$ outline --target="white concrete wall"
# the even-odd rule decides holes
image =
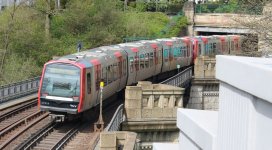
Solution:
[[[179,149],[182,150],[201,150],[201,149],[198,145],[182,132],[180,132],[179,141],[180,141],[179,145]]]
[[[219,119],[217,141],[217,149],[224,150],[271,150],[272,146],[272,88],[272,59],[264,58],[253,58],[229,56],[217,56],[217,69],[216,76],[220,81],[219,104]]]
[[[230,85],[225,83],[221,83],[220,90],[220,107],[219,116],[218,139],[218,149],[223,150],[237,149],[242,150],[271,150],[272,146],[272,141],[271,143],[272,135],[272,104],[262,99],[256,97],[248,93],[238,89]]]
[[[254,99],[251,95],[231,86],[231,85],[222,82],[220,85],[219,100],[220,98],[219,106],[219,110],[218,139],[218,149],[223,150],[249,150],[254,149],[254,131],[253,129],[256,121],[254,109]]]
[[[205,150],[216,150],[216,144],[217,122],[217,115],[218,115],[216,111],[195,110],[193,109],[183,109],[179,108],[177,114],[177,125],[180,130],[179,145],[180,145],[179,149],[182,150],[196,150],[200,149]]]

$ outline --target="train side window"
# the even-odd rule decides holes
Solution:
[[[169,61],[168,60],[169,55],[168,52],[169,50],[168,49],[164,49],[163,52],[164,63],[165,62]]]
[[[201,44],[198,44],[198,56],[202,55],[201,50]]]
[[[234,43],[235,42],[231,41],[231,47],[230,51],[234,51]]]
[[[185,47],[182,47],[182,56],[185,57],[186,55],[185,51]]]
[[[182,53],[181,49],[182,47],[179,48],[177,48],[178,53],[178,57],[181,57],[182,55]]]
[[[173,56],[174,58],[178,57],[178,50],[176,46],[174,49],[173,47]]]
[[[154,58],[153,53],[152,51],[149,55],[150,57],[149,62],[150,60],[150,66],[151,68],[154,64]]]
[[[112,66],[113,65],[111,65],[107,67],[107,75],[108,79],[107,77],[108,81],[108,85],[109,84],[113,81],[113,79]]]
[[[130,68],[130,72],[131,74],[134,70],[134,58],[132,57],[129,58]]]
[[[135,70],[138,71],[139,69],[139,64],[140,66],[139,62],[140,63],[139,57],[137,52],[135,55],[134,63],[135,65]]]
[[[162,58],[161,52],[162,54],[162,50],[158,50],[157,55],[158,60],[158,64],[161,64],[161,58],[162,60],[161,56]]]
[[[186,48],[186,52],[188,58],[189,56],[189,46],[187,44]]]
[[[216,54],[216,43],[213,43],[213,53]]]
[[[140,54],[140,69],[144,69],[145,59],[145,55],[144,54]]]
[[[126,59],[123,59],[123,76],[126,76],[126,67],[127,69],[126,63]]]
[[[121,78],[123,75],[123,67],[122,64],[123,66],[122,61],[121,59],[118,63],[118,78]]]
[[[88,94],[91,94],[91,74],[89,73],[87,73],[87,90]]]
[[[149,68],[149,53],[146,53],[145,56],[145,68]]]
[[[117,80],[119,76],[118,66],[116,62],[113,66],[112,71],[113,69],[113,81]]]
[[[107,72],[106,67],[103,67],[102,70],[102,79],[104,82],[105,87],[106,86],[108,81],[106,80],[108,80],[107,77]]]

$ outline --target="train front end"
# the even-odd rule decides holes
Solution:
[[[42,111],[48,111],[54,114],[58,114],[62,116],[69,114],[78,114],[81,110],[82,102],[84,97],[81,91],[83,87],[83,78],[82,73],[83,69],[82,66],[73,63],[53,62],[48,62],[44,67],[38,94],[38,105]]]

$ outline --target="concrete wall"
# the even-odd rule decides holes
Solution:
[[[214,57],[203,56],[199,56],[201,57],[196,58],[195,62],[194,71],[194,77],[197,78],[215,78],[215,74],[216,66],[215,68],[216,61]]]
[[[190,94],[190,98],[188,103],[186,107],[188,108],[197,109],[214,110],[218,110],[218,99],[219,83],[215,78],[215,71],[216,69],[215,64],[216,66],[215,58],[213,58],[205,56],[200,56],[202,57],[197,58],[195,62],[194,73],[194,80],[193,78]]]
[[[144,81],[140,81],[137,86],[128,86],[126,87],[125,96],[125,108],[126,116],[128,121],[133,120],[139,120],[151,118],[155,119],[156,118],[176,118],[176,109],[182,107],[184,90],[183,88],[174,87],[174,86],[155,84],[153,86],[151,82]]]
[[[178,129],[176,125],[176,115],[177,109],[183,107],[183,98],[184,90],[185,89],[168,85],[158,84],[153,84],[147,81],[140,81],[137,86],[127,86],[125,93],[125,107],[126,121],[122,123],[122,130],[137,132],[137,138],[140,139],[139,145],[140,149],[151,150],[153,142],[176,142],[178,139]]]
[[[251,18],[255,18],[259,16],[243,15],[239,14],[215,13],[204,13],[202,14],[196,14],[194,18],[195,27],[196,26],[201,26],[218,27],[236,27],[243,28],[243,26],[239,24],[240,23],[236,21],[243,20],[250,20]]]
[[[179,149],[182,150],[216,150],[216,141],[217,125],[217,121],[218,113],[215,111],[200,110],[184,109],[178,109],[178,113],[177,126],[178,126],[180,130],[179,145]]]
[[[218,132],[218,149],[223,150],[235,149],[244,150],[269,150],[272,146],[271,140],[272,136],[272,95],[271,91],[272,87],[272,82],[271,78],[272,70],[272,59],[264,58],[257,58],[216,56],[218,60],[217,65],[218,71],[215,76],[220,80],[220,102]],[[235,71],[235,74],[231,73]]]
[[[115,131],[117,132],[102,132],[100,135],[100,150],[118,150],[120,146],[121,148],[122,146],[123,150],[136,150],[137,146],[136,133],[120,131]]]

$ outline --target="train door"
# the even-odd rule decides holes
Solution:
[[[175,69],[176,67],[173,55],[173,52],[175,48],[176,44],[175,43],[175,47],[174,45],[170,46],[169,47],[169,70]]]
[[[161,67],[159,61],[159,54],[160,56],[159,48],[157,44],[151,44],[151,46],[153,49],[153,54],[154,60],[153,58],[154,66],[154,71],[153,75],[156,75],[160,73],[161,69]]]
[[[171,48],[173,44],[172,42],[166,42],[166,44],[163,49],[163,63],[162,61],[163,70],[162,68],[163,72],[169,71],[172,59],[171,61],[169,60],[174,58],[170,58],[170,54]]]
[[[206,38],[202,38],[203,43],[204,47],[203,46],[204,50],[204,56],[210,55],[209,54],[209,46],[208,39]]]
[[[134,83],[138,82],[137,81],[137,78],[139,70],[139,65],[140,65],[139,61],[140,63],[139,58],[139,52],[135,52],[134,54],[134,58],[135,72],[135,76]]]
[[[92,101],[92,77],[91,68],[87,68],[85,72],[83,72],[85,75],[85,80],[82,81],[87,84],[85,84],[85,90],[80,92],[83,92],[82,96],[83,94],[84,96],[84,100],[81,104],[81,108],[84,110],[88,109],[94,105]]]
[[[235,35],[233,39],[234,43],[234,53],[236,53],[240,50],[239,47],[239,38],[236,36]]]
[[[92,81],[94,81],[92,93],[94,95],[92,96],[93,100],[95,100],[94,104],[95,102],[95,104],[99,104],[99,93],[100,89],[101,73],[101,64],[98,59],[95,59],[91,60],[91,61],[94,66],[93,68],[94,72],[93,70],[94,74],[93,72],[94,80]]]
[[[117,61],[118,73],[118,77],[117,77],[119,81],[118,80],[119,83],[117,88],[119,92],[121,90],[123,86],[121,85],[122,81],[123,77],[124,79],[123,74],[123,58],[121,52],[115,52],[115,55],[117,58],[118,63]]]
[[[199,43],[197,39],[193,39],[193,45],[194,43],[193,50],[193,63],[197,57],[201,55],[201,45],[200,47]]]
[[[139,61],[138,52],[139,52],[138,48],[129,48],[128,52],[127,50],[128,56],[128,72],[129,72],[127,84],[129,85],[137,82],[137,74],[139,70]]]

